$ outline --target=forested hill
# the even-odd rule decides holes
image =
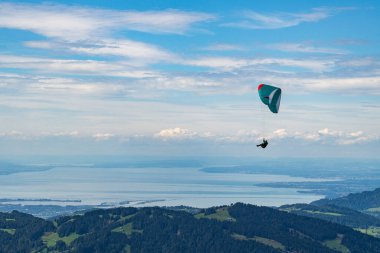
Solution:
[[[317,218],[340,224],[354,228],[358,230],[364,230],[370,227],[375,227],[378,231],[380,228],[380,219],[356,210],[351,209],[332,205],[323,205],[319,206],[307,204],[294,204],[290,205],[285,205],[280,207],[279,210],[285,211],[299,215]]]
[[[350,194],[344,197],[333,199],[323,199],[315,201],[310,204],[321,206],[328,205],[333,205],[352,209],[365,212],[380,217],[380,188],[378,188],[373,191],[365,191],[360,193],[356,193]]]
[[[308,253],[333,253],[340,252],[363,253],[380,252],[380,240],[363,234],[344,226],[308,217],[299,216],[266,207],[260,207],[238,203],[231,206],[219,207],[206,209],[196,215],[182,211],[175,211],[157,207],[136,209],[137,208],[122,208],[94,210],[81,215],[62,217],[52,222],[17,212],[0,214],[0,253],[24,252],[97,252],[101,253],[140,252],[232,252],[283,253],[287,252]]]

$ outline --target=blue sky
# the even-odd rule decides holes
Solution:
[[[62,154],[195,155],[294,156],[363,156],[376,157],[380,148],[379,117],[380,75],[380,3],[376,1],[105,1],[56,1],[52,2],[30,1],[0,1],[0,152],[4,155]],[[279,115],[273,115],[260,104],[256,88],[261,82],[282,87],[283,93],[282,103]],[[270,138],[270,149],[263,151],[254,146],[263,137]]]

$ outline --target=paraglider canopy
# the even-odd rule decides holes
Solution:
[[[274,113],[278,113],[280,105],[281,97],[281,89],[277,87],[269,85],[264,84],[260,84],[258,87],[258,91],[261,101],[269,107],[270,111]]]

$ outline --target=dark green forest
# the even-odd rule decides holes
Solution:
[[[343,197],[332,199],[323,199],[312,202],[311,204],[322,206],[320,205],[332,205],[339,206],[361,211],[364,210],[372,208],[376,208],[380,207],[380,188],[378,188],[373,191],[366,191],[359,193],[353,193]]]
[[[133,252],[248,252],[266,253],[285,252],[310,253],[331,253],[342,252],[363,253],[380,252],[380,239],[355,231],[351,228],[326,221],[297,215],[267,207],[261,207],[238,203],[233,205],[205,209],[196,214],[183,211],[178,211],[155,207],[139,208],[124,208],[102,209],[90,211],[82,215],[77,215],[61,217],[53,221],[48,221],[18,212],[0,214],[0,253],[27,252],[96,252],[100,253]]]
[[[343,207],[331,205],[323,205],[319,206],[308,204],[294,204],[292,205],[285,205],[280,207],[279,210],[285,211],[300,215],[322,219],[354,228],[362,228],[364,229],[371,226],[376,227],[380,227],[380,219],[368,214],[351,209]]]

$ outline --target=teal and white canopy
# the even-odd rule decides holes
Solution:
[[[278,113],[280,105],[281,97],[281,90],[280,88],[269,85],[264,84],[260,84],[258,87],[258,91],[261,101],[269,107],[270,111],[274,113]]]

